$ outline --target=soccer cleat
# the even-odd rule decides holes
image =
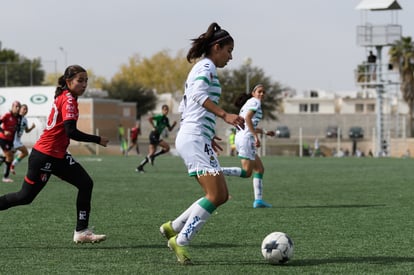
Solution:
[[[253,208],[271,208],[272,206],[271,204],[264,202],[266,201],[260,200],[255,200],[253,203]]]
[[[12,164],[10,167],[10,171],[14,176],[16,174],[15,171],[14,167],[15,168],[14,164],[13,166]]]
[[[137,172],[141,173],[145,173],[144,169],[142,168],[144,167],[139,166],[134,170]]]
[[[14,182],[13,179],[9,178],[7,178],[3,177],[2,180],[2,182],[7,183],[13,183]]]
[[[176,243],[176,236],[171,238],[170,238],[168,242],[168,247],[175,252],[178,262],[179,262],[184,265],[191,265],[192,263],[188,252],[186,246],[181,246]]]
[[[73,241],[76,243],[98,243],[102,241],[106,240],[106,235],[102,235],[94,234],[92,229],[91,229],[88,228],[81,231],[75,231],[74,234]]]
[[[177,234],[178,233],[173,230],[171,221],[168,221],[160,226],[160,233],[168,240],[177,235]]]

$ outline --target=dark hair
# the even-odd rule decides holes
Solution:
[[[72,65],[68,67],[67,67],[63,75],[59,77],[58,82],[58,86],[56,87],[55,94],[55,98],[60,95],[63,91],[67,89],[66,82],[66,80],[69,80],[75,77],[77,73],[86,72],[86,70],[82,67],[78,65]]]
[[[237,97],[235,102],[234,105],[238,108],[240,109],[246,102],[246,101],[252,97],[252,93],[257,89],[260,87],[263,87],[264,89],[264,85],[260,83],[256,85],[255,85],[249,94],[243,93]]]
[[[194,60],[204,55],[209,55],[212,45],[219,44],[221,48],[225,45],[235,42],[230,35],[226,30],[223,29],[215,22],[210,25],[205,33],[201,34],[198,38],[192,39],[192,46],[187,54],[187,59],[190,63]]]
[[[239,110],[246,102],[246,101],[252,97],[251,93],[247,94],[245,93],[240,94],[238,97],[237,96],[235,103],[234,101],[234,106],[236,106]]]

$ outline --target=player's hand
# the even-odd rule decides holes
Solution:
[[[255,147],[258,148],[262,145],[261,144],[260,140],[256,135],[255,138]]]
[[[224,117],[223,118],[225,122],[232,125],[238,129],[244,129],[244,125],[245,121],[243,117],[239,116],[240,115],[226,113]]]
[[[275,135],[275,131],[267,131],[266,135],[267,134],[269,136],[274,137]]]
[[[216,140],[219,141],[222,139],[216,136],[214,136],[211,143],[212,148],[216,153],[220,151],[223,151],[223,149],[216,141]]]
[[[110,140],[106,137],[101,136],[100,138],[100,142],[99,144],[105,147],[106,147],[109,141]]]

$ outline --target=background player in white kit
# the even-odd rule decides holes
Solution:
[[[271,204],[267,203],[263,200],[263,181],[264,167],[262,162],[256,151],[261,145],[259,134],[274,136],[276,132],[272,131],[267,131],[257,127],[263,116],[261,105],[261,103],[265,95],[265,88],[262,84],[258,84],[253,89],[250,95],[244,94],[240,96],[235,104],[237,107],[241,107],[239,115],[245,117],[245,125],[244,129],[238,129],[235,137],[236,149],[241,162],[242,167],[223,167],[222,170],[224,175],[233,176],[237,176],[245,178],[250,178],[254,170],[253,179],[254,200],[253,205],[254,208],[266,208],[271,207]]]
[[[20,125],[18,130],[15,134],[13,145],[13,151],[15,152],[20,151],[20,153],[16,156],[15,157],[11,165],[10,170],[14,175],[15,173],[15,166],[19,164],[28,154],[28,150],[26,146],[22,143],[21,138],[23,134],[24,133],[28,133],[32,131],[35,127],[34,123],[29,127],[28,121],[26,117],[28,111],[28,107],[26,104],[22,104],[19,113],[21,117]]]

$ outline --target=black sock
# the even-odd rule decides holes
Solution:
[[[4,170],[5,170],[4,176],[2,177],[7,178],[8,178],[8,177],[10,173],[11,162],[9,162],[5,161],[6,166]]]
[[[160,150],[153,155],[153,159],[154,158],[162,154],[166,153],[166,151],[165,151],[162,149]]]
[[[148,163],[149,160],[148,157],[144,157],[146,158],[142,161],[141,162],[139,166],[142,167],[147,163]]]

